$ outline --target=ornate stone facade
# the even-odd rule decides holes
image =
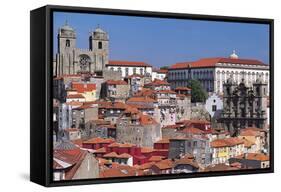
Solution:
[[[108,34],[99,27],[94,30],[96,31],[91,32],[89,38],[89,49],[80,49],[76,48],[76,34],[75,30],[66,23],[65,25],[60,28],[57,36],[58,42],[58,52],[56,55],[56,62],[54,62],[54,76],[58,76],[67,74],[88,73],[93,73],[102,71],[105,69],[105,65],[108,64],[109,44],[109,39]]]
[[[257,80],[253,83],[251,87],[245,83],[244,79],[238,84],[234,82],[233,78],[229,78],[223,85],[223,94],[224,92],[223,101],[223,111],[221,116],[220,121],[228,131],[230,131],[231,135],[238,135],[241,129],[248,127],[255,127],[265,129],[267,116],[266,114],[268,85],[261,78],[257,78]]]

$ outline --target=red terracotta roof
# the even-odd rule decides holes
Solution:
[[[205,132],[201,130],[200,129],[191,127],[186,127],[188,128],[183,129],[181,132],[189,134],[202,134]]]
[[[76,82],[72,82],[72,88],[76,90],[79,93],[90,92],[96,90],[96,84],[92,83],[84,83]]]
[[[105,82],[109,85],[127,85],[127,82],[122,80],[108,80]]]
[[[198,169],[199,167],[198,163],[192,159],[188,156],[187,156],[185,157],[184,157],[180,159],[175,161],[175,166],[180,165],[187,165],[185,164],[190,165]]]
[[[104,147],[100,148],[93,152],[96,153],[106,153],[106,149],[107,148]]]
[[[248,130],[241,130],[240,135],[241,136],[256,136],[254,137],[260,136],[260,132],[258,131],[251,130],[247,129]]]
[[[150,169],[153,164],[154,166],[155,162],[147,162],[149,163],[145,163],[139,166],[138,168],[139,170],[143,170]]]
[[[166,144],[170,143],[170,140],[166,138],[164,139],[159,140],[156,142],[154,143],[160,143],[158,144],[162,143],[160,144]]]
[[[176,86],[175,91],[190,91],[191,89],[192,88],[184,87],[177,87]]]
[[[124,113],[131,114],[138,114],[141,112],[136,108],[131,106],[127,106],[126,111],[125,109]]]
[[[170,85],[167,81],[158,79],[153,80],[155,81],[145,84],[146,88],[148,86],[159,86]]]
[[[169,69],[178,69],[193,68],[214,67],[215,67],[217,63],[230,63],[237,64],[256,65],[267,65],[260,61],[251,59],[238,59],[226,58],[218,57],[216,58],[204,58],[196,61],[190,62],[185,62],[173,64]]]
[[[126,66],[141,67],[150,67],[152,66],[144,62],[128,61],[112,60],[111,60],[108,62],[110,63],[106,65],[109,66]]]
[[[109,147],[116,147],[125,148],[129,148],[135,146],[135,145],[130,143],[126,143],[120,144],[122,143],[118,143],[114,142],[116,143],[111,143],[111,144],[107,146]]]
[[[215,140],[211,142],[211,147],[215,148],[224,147],[229,147],[241,144],[244,144],[244,141],[243,140],[236,137],[229,137],[231,138],[219,139]]]
[[[153,162],[151,161],[156,162],[157,162],[162,160],[166,157],[162,156],[151,156],[148,161]]]
[[[71,101],[66,103],[67,105],[76,106],[80,106],[84,104],[81,102],[75,101]]]
[[[57,168],[59,169],[65,166],[65,165],[60,164],[60,162],[63,162],[68,164],[71,165],[71,169],[67,170],[65,173],[65,180],[72,179],[77,170],[85,157],[87,153],[86,151],[83,151],[78,148],[70,150],[61,150],[63,149],[55,150],[53,152],[53,160],[57,162],[53,165],[54,167],[52,168]],[[61,165],[58,165],[59,164]]]
[[[106,154],[102,157],[104,158],[108,157],[109,158],[117,158],[118,156],[119,155],[115,152],[111,152]]]
[[[249,153],[241,155],[240,155],[235,158],[244,159],[251,160],[264,161],[268,161],[270,160],[269,156],[261,153]]]
[[[157,90],[156,93],[160,93],[169,94],[176,94],[176,92],[171,90]]]
[[[118,154],[118,158],[123,158],[127,159],[133,157],[129,154],[127,153],[123,153],[119,155]]]
[[[128,107],[125,103],[119,102],[113,102],[115,103],[109,102],[99,102],[98,105],[99,108],[112,109],[126,109]]]
[[[139,91],[134,95],[137,96],[146,96],[151,97],[156,91],[153,90],[148,88],[143,88],[143,89]]]
[[[88,140],[83,142],[83,144],[91,144],[106,143],[113,143],[114,141],[114,139],[108,138],[102,138],[96,137],[98,138],[92,138]]]
[[[104,169],[100,171],[100,176],[101,178],[114,177],[121,177],[136,176],[143,175],[143,172],[139,170],[134,167],[129,166],[125,165],[116,165],[112,168],[108,169]]]
[[[265,161],[269,161],[269,156],[261,153],[249,153],[246,155],[246,159],[250,160]]]
[[[154,106],[150,105],[142,104],[135,104],[127,103],[127,105],[129,105],[131,107],[135,108],[139,110],[148,109],[153,109],[154,111]]]
[[[143,125],[147,125],[154,124],[158,123],[155,121],[155,119],[148,115],[140,114],[139,113],[140,117],[140,123]]]
[[[142,147],[141,149],[141,153],[151,153],[155,150],[151,147]]]
[[[71,94],[72,95],[69,95],[65,98],[86,98],[81,94]]]
[[[127,100],[127,102],[157,102],[157,101],[149,97],[138,97],[134,96],[136,97],[132,97]]]
[[[154,164],[153,166],[156,166],[158,169],[163,170],[169,169],[173,168],[173,164],[172,160],[168,159],[164,160],[161,160],[161,161]]]

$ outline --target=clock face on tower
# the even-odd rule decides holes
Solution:
[[[85,55],[81,55],[80,58],[79,62],[81,71],[85,72],[88,71],[90,63],[90,59],[89,56]]]

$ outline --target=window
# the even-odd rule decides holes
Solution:
[[[197,147],[197,141],[195,141],[194,140],[193,147]]]
[[[68,38],[66,41],[66,47],[70,47],[70,40]]]
[[[121,67],[118,67],[118,72],[121,72]]]
[[[133,68],[133,74],[136,74],[136,68]]]
[[[212,105],[212,110],[214,113],[217,109],[217,106],[216,105]]]
[[[125,71],[125,75],[128,76],[129,74],[129,68],[126,68]]]
[[[140,68],[140,74],[143,75],[143,68]]]
[[[98,49],[102,49],[102,42],[100,40],[98,43]]]

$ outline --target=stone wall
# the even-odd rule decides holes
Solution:
[[[117,142],[124,143],[130,143],[138,145],[136,146],[147,147],[153,147],[154,142],[155,142],[161,139],[162,137],[160,126],[159,124],[154,124],[142,126],[143,125],[127,125],[124,123],[117,123],[117,127],[116,129],[117,135],[116,140],[117,138]]]

